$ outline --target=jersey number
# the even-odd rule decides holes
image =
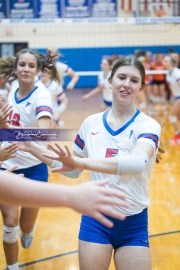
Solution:
[[[106,153],[106,157],[105,155],[106,158],[113,157],[118,154],[118,149],[115,149],[107,148]]]
[[[13,122],[12,121],[12,125],[15,126],[19,126],[20,118],[20,114],[16,113],[13,114],[13,111],[10,115],[10,119],[16,120]]]

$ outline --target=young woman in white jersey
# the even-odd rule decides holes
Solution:
[[[108,79],[109,79],[111,73],[111,69],[112,61],[109,59],[103,58],[101,62],[101,68],[102,72],[99,74],[98,79],[98,86],[87,94],[82,97],[82,100],[85,101],[92,97],[100,92],[102,92],[103,98],[103,102],[101,105],[100,109],[101,111],[105,111],[106,110],[112,106],[112,91],[109,87]]]
[[[42,73],[40,76],[42,82],[50,92],[52,98],[53,106],[53,112],[52,123],[51,128],[56,128],[58,125],[60,118],[61,115],[64,111],[65,110],[68,103],[68,100],[64,91],[63,90],[62,86],[59,84],[54,80],[52,80],[51,75],[51,74],[46,73]]]
[[[109,180],[107,179],[98,181],[94,183],[86,183],[71,187],[62,185],[42,183],[35,181],[30,181],[24,178],[17,176],[14,174],[7,174],[7,172],[11,172],[15,170],[17,166],[5,170],[5,173],[0,171],[0,203],[7,203],[11,205],[19,205],[27,207],[56,207],[61,206],[73,208],[75,211],[93,216],[95,218],[105,225],[111,227],[113,224],[106,219],[102,214],[104,213],[116,218],[123,219],[124,215],[120,214],[116,211],[111,211],[106,204],[128,207],[129,204],[126,201],[126,196],[122,192],[111,189],[106,190],[105,185]],[[53,161],[44,157],[40,153],[45,151],[50,154],[52,153],[45,148],[33,142],[20,142],[21,149],[20,148],[18,142],[10,144],[13,148],[13,150],[6,151],[6,155],[2,156],[0,151],[0,160],[2,161],[12,158],[12,154],[14,155],[16,151],[21,150],[26,150],[39,158],[39,157],[50,166]],[[9,105],[5,105],[0,111],[0,116],[1,122],[7,123],[10,120],[7,120],[8,113],[12,110]],[[2,166],[2,162],[0,162],[0,167]],[[40,189],[42,193],[38,193]]]
[[[64,81],[64,76],[67,76],[71,78],[70,82],[67,84],[66,89],[69,90],[73,90],[75,86],[79,79],[79,77],[75,71],[70,67],[66,64],[59,61],[58,62],[58,57],[60,57],[58,50],[53,48],[51,51],[51,55],[56,57],[54,58],[56,62],[55,63],[57,70],[61,79],[61,84],[62,92],[64,93],[63,87]],[[64,98],[62,98],[62,102],[59,98],[58,105],[58,113],[55,115],[52,117],[56,118],[56,124],[61,127],[62,126],[64,125],[64,122],[60,120],[60,116],[65,110],[68,104],[68,100],[67,96],[64,96]],[[58,114],[59,114],[59,119],[57,119]],[[53,127],[54,129],[54,126]]]
[[[145,83],[145,71],[143,66],[138,60],[133,57],[125,57],[114,64],[109,81],[113,97],[112,109],[103,113],[96,114],[89,117],[84,121],[78,133],[73,146],[74,151],[72,156],[67,146],[65,151],[60,146],[56,144],[57,148],[51,146],[51,148],[57,155],[53,157],[52,155],[44,155],[54,160],[51,166],[55,168],[53,171],[59,172],[66,171],[66,175],[70,177],[75,174],[77,177],[82,170],[87,169],[91,171],[90,178],[92,181],[100,179],[104,177],[110,177],[110,182],[105,186],[119,190],[124,191],[130,204],[129,208],[120,207],[115,208],[126,215],[126,219],[121,221],[107,217],[115,224],[113,228],[108,229],[92,218],[83,215],[79,235],[79,258],[81,270],[103,270],[108,269],[110,263],[113,250],[114,250],[114,261],[116,269],[127,270],[151,270],[151,262],[148,237],[148,222],[147,207],[149,206],[148,185],[151,170],[157,157],[161,128],[159,124],[153,119],[136,109],[135,102],[137,96],[143,90]]]
[[[174,96],[174,101],[170,110],[168,117],[169,120],[172,124],[175,130],[175,134],[176,133],[173,138],[168,141],[172,144],[176,144],[176,143],[180,144],[180,126],[178,120],[179,120],[180,112],[180,69],[177,68],[175,59],[172,56],[168,55],[164,57],[164,63],[165,67],[168,71],[168,73],[166,75],[166,80],[170,87],[173,98]]]
[[[52,72],[53,79],[59,80],[58,73],[54,65],[54,60],[49,51],[44,56],[38,52],[28,49],[22,49],[15,58],[0,59],[0,76],[4,78],[7,81],[17,79],[20,87],[10,92],[8,98],[8,102],[13,108],[13,112],[11,112],[12,125],[6,123],[2,124],[0,120],[1,128],[14,128],[21,125],[25,127],[42,128],[49,129],[51,124],[52,110],[51,97],[49,91],[42,84],[41,87],[34,85],[35,77],[40,70],[43,72]],[[18,232],[19,228],[18,215],[18,208],[14,206],[10,206],[1,204],[1,210],[4,224],[3,227],[3,244],[7,265],[7,269],[12,270],[18,270]],[[18,150],[16,157],[3,162],[2,169],[6,169],[14,165],[18,165],[18,169],[14,171],[16,174],[22,173],[29,179],[47,182],[48,178],[48,173],[47,166],[29,154]],[[39,208],[26,208],[22,207],[20,215],[21,241],[24,248],[28,248],[31,244],[33,239],[33,229],[38,214]],[[3,147],[8,142],[2,142]]]

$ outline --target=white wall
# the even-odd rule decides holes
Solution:
[[[59,47],[63,48],[84,47],[118,46],[149,45],[167,45],[171,44],[176,45],[180,44],[180,24],[160,24],[144,25],[126,24],[128,25],[118,24],[101,23],[79,24],[29,24],[0,24],[0,41],[3,42],[22,42],[20,41],[29,42],[30,47],[36,48]],[[7,34],[8,29],[12,34]]]

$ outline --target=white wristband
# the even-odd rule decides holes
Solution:
[[[68,172],[58,172],[61,174],[70,178],[74,178],[74,179],[79,177],[80,173],[81,175],[82,170],[78,169],[76,169],[76,170]],[[51,168],[62,168],[63,164],[62,162],[55,160],[53,160],[51,164]]]

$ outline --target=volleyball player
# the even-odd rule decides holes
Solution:
[[[58,50],[53,48],[52,50],[51,48],[51,55],[56,57],[54,58],[56,62],[55,63],[57,70],[61,79],[61,84],[62,90],[63,92],[63,87],[64,79],[63,81],[64,76],[68,76],[72,78],[71,79],[69,83],[67,84],[66,89],[71,90],[74,88],[79,79],[79,77],[75,71],[70,67],[66,64],[59,61],[58,62],[58,58],[60,55],[58,51]],[[61,115],[65,110],[67,106],[68,102],[68,98],[64,96],[63,100],[62,98],[62,104],[60,99],[59,101],[58,104],[59,105],[58,108],[59,115]],[[56,122],[59,126],[63,126],[64,124],[64,122],[60,120],[60,117]]]
[[[23,49],[17,54],[16,58],[0,59],[0,76],[4,77],[5,81],[17,79],[20,87],[9,92],[8,103],[13,106],[10,118],[13,122],[12,125],[7,123],[2,123],[3,116],[0,120],[1,127],[6,128],[12,128],[21,124],[25,127],[32,127],[45,128],[49,129],[51,124],[52,111],[51,98],[49,91],[42,85],[39,87],[34,85],[35,77],[40,70],[43,72],[52,72],[53,79],[59,80],[58,73],[54,65],[53,66],[54,60],[49,51],[44,56],[38,52],[28,49]],[[18,219],[18,208],[14,206],[10,206],[1,204],[1,210],[4,224],[3,227],[3,244],[7,265],[7,269],[11,270],[15,270],[19,269],[18,262],[18,232],[19,228]],[[47,182],[48,178],[48,173],[47,166],[28,153],[17,151],[16,157],[3,162],[3,168],[4,170],[14,165],[18,165],[18,169],[14,171],[16,174],[22,173],[29,179]],[[33,231],[34,225],[38,214],[39,208],[30,208],[22,207],[20,215],[21,243],[24,248],[28,248],[31,244],[34,236]],[[3,146],[7,144],[7,142],[3,142]]]
[[[160,105],[161,109],[164,114],[166,114],[166,102],[165,83],[165,74],[153,74],[152,77],[152,86],[153,98],[155,114],[159,113],[158,112],[158,110],[157,106]],[[160,53],[156,53],[154,57],[154,63],[152,63],[152,69],[155,70],[164,70],[164,65],[162,60],[162,56]]]
[[[100,92],[102,92],[103,98],[103,102],[101,105],[100,110],[102,111],[106,110],[112,106],[112,91],[109,87],[108,79],[109,79],[111,72],[111,68],[112,62],[110,59],[104,58],[103,58],[101,62],[101,71],[98,77],[98,86],[94,89],[92,90],[88,93],[83,96],[82,99],[84,101],[88,100],[88,99],[97,94]]]
[[[176,143],[180,144],[180,126],[178,122],[180,114],[180,68],[179,70],[176,66],[176,62],[174,58],[171,57],[173,56],[167,55],[164,59],[164,63],[165,67],[168,71],[168,73],[166,75],[166,80],[170,87],[172,94],[174,98],[174,101],[170,110],[168,117],[169,120],[172,124],[175,130],[175,134],[171,140],[170,138],[169,142],[172,144],[176,144]]]
[[[126,57],[121,60],[117,61],[113,68],[109,81],[113,96],[112,110],[90,116],[82,124],[75,140],[73,147],[73,157],[68,149],[64,150],[56,144],[57,148],[51,146],[57,155],[53,157],[52,155],[44,155],[54,160],[51,165],[55,171],[65,174],[70,177],[74,175],[78,176],[83,169],[90,170],[90,180],[94,181],[109,176],[110,182],[105,186],[123,191],[127,194],[127,200],[131,203],[128,209],[121,207],[115,208],[127,215],[124,221],[109,218],[115,223],[113,228],[108,229],[92,218],[84,215],[82,217],[79,235],[79,258],[81,270],[101,270],[108,269],[110,263],[113,250],[114,250],[114,261],[116,269],[127,270],[151,270],[151,262],[148,235],[148,218],[147,207],[149,206],[148,185],[148,181],[150,173],[156,159],[159,160],[159,156],[157,155],[161,130],[160,125],[153,119],[136,109],[135,104],[136,97],[143,90],[145,83],[145,71],[143,65],[136,59],[132,57]]]
[[[42,73],[40,77],[42,82],[50,92],[52,98],[53,106],[53,112],[52,123],[51,128],[55,128],[58,126],[60,117],[63,112],[65,109],[68,103],[68,100],[64,91],[63,90],[62,86],[59,84],[54,80],[52,80],[51,75],[51,74],[46,73]]]

